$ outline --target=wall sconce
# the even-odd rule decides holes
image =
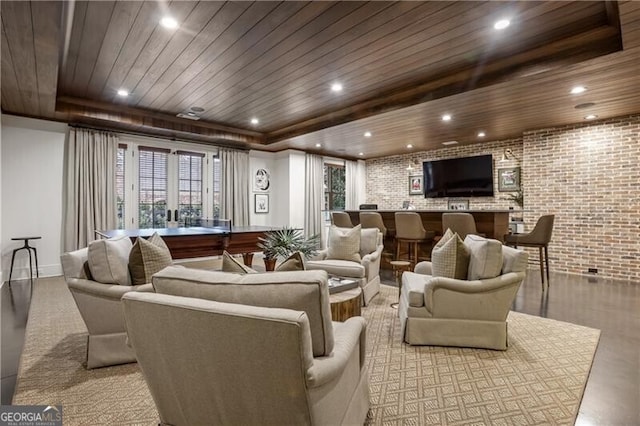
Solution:
[[[520,162],[520,159],[514,154],[510,148],[505,148],[502,155],[500,162],[504,162],[510,160],[515,160],[519,162]]]
[[[416,160],[412,160],[406,168],[406,170],[411,172],[412,171],[418,166],[418,161]]]

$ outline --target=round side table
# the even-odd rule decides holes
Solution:
[[[37,251],[35,247],[29,245],[29,240],[34,240],[41,239],[41,236],[34,236],[30,237],[19,237],[11,238],[11,240],[16,241],[25,241],[23,246],[13,250],[10,269],[9,286],[11,283],[12,275],[15,257],[17,252],[21,250],[27,250],[29,257],[30,279],[33,279],[32,255],[31,252],[33,251],[35,259],[36,273],[39,278]]]
[[[389,261],[392,266],[397,285],[398,285],[398,301],[400,300],[401,292],[401,280],[402,274],[406,271],[410,270],[411,263],[408,261],[401,261],[398,260],[394,261]],[[398,308],[399,302],[397,303],[391,303],[391,308]]]

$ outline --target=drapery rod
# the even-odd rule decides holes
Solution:
[[[87,125],[77,124],[67,124],[73,128],[77,128],[110,132],[116,134],[122,134],[136,136],[140,136],[150,138],[160,138],[162,137],[146,134],[141,132],[116,130],[104,127],[92,127]],[[195,144],[211,146],[218,148],[234,149],[233,150],[248,152],[250,149],[234,147],[234,146],[222,144],[214,144],[202,141],[198,141],[185,139],[178,139],[174,137],[166,138],[166,140],[177,142],[193,143]]]

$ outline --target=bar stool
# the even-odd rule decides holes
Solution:
[[[400,260],[400,249],[401,243],[408,243],[408,259],[414,267],[418,262],[418,244],[433,240],[435,233],[432,231],[425,231],[421,218],[419,214],[414,212],[395,212],[395,219],[396,243],[396,260]],[[411,254],[413,250],[413,257]]]
[[[377,212],[360,212],[359,215],[360,224],[363,229],[368,228],[377,228],[383,234],[383,238],[387,233],[387,229],[384,224],[381,214]]]
[[[353,228],[354,226],[352,222],[348,213],[344,212],[337,211],[335,212],[331,212],[331,220],[332,224],[338,227],[347,228]]]
[[[462,240],[464,240],[468,234],[473,234],[482,236],[486,236],[478,233],[477,230],[475,220],[472,214],[468,213],[443,213],[442,218],[443,235],[448,228],[459,235]]]
[[[32,260],[31,251],[33,250],[35,258],[36,270],[37,277],[39,277],[37,251],[35,247],[29,245],[29,240],[34,240],[43,238],[39,236],[34,237],[21,237],[11,238],[11,240],[16,241],[25,241],[23,246],[13,250],[10,270],[9,285],[11,281],[13,269],[15,256],[18,251],[26,249],[28,251],[29,255],[30,279],[34,278],[33,277],[32,264]]]

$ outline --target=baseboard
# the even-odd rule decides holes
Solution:
[[[49,265],[39,265],[38,271],[40,277],[49,277],[58,276],[62,275],[62,268],[61,264],[51,264]],[[30,271],[28,265],[25,267],[18,267],[14,266],[13,272],[11,276],[11,280],[22,280],[30,278]],[[3,281],[8,281],[10,272],[7,268],[7,270],[3,270]],[[33,271],[34,278],[37,276],[35,267]]]

